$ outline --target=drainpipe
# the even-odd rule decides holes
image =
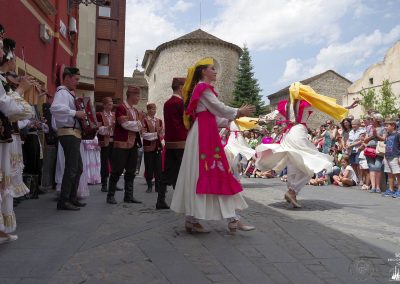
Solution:
[[[60,21],[59,11],[60,3],[59,5],[60,0],[56,0],[56,13],[54,27],[54,33],[55,31],[54,40],[53,56],[52,61],[52,82],[56,82],[57,76],[57,60],[59,44],[59,40],[60,34],[59,35]],[[54,92],[56,91],[54,90],[53,90]]]
[[[75,9],[75,17],[77,25],[77,30],[78,32],[74,35],[75,37],[73,44],[74,45],[73,50],[73,55],[71,58],[71,65],[69,66],[77,66],[77,62],[78,46],[78,41],[80,29],[79,28],[79,5],[77,5]]]

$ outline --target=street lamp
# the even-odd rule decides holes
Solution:
[[[87,6],[90,4],[93,4],[99,6],[104,6],[107,2],[108,4],[109,0],[69,0],[73,3],[72,4],[76,5],[83,4]]]

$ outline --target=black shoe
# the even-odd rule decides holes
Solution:
[[[132,197],[131,199],[124,199],[124,202],[127,203],[132,203],[141,204],[142,202],[138,200],[136,200],[136,199]]]
[[[107,201],[105,201],[109,204],[117,204],[117,200],[116,202],[115,197],[111,196],[112,197],[107,197]]]
[[[170,209],[170,208],[165,201],[161,201],[163,202],[157,202],[156,204],[156,208],[157,210],[164,209]]]
[[[86,205],[86,203],[79,202],[78,200],[74,200],[76,201],[71,201],[72,204],[77,207],[85,207]]]
[[[44,188],[40,186],[38,192],[40,194],[44,194],[48,192],[47,189]]]
[[[151,193],[152,191],[152,186],[148,186],[148,189],[147,187],[146,193]]]
[[[107,185],[102,185],[101,190],[101,192],[108,192]]]
[[[80,209],[80,208],[74,205],[69,202],[64,202],[66,203],[57,203],[57,209],[60,210],[79,211]]]
[[[117,187],[116,186],[116,191],[124,191],[124,189]]]

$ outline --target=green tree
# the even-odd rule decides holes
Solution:
[[[256,109],[255,115],[259,115],[265,112],[264,107],[264,103],[260,94],[261,90],[259,86],[258,81],[254,76],[253,68],[250,55],[248,48],[244,46],[242,54],[239,61],[237,76],[235,83],[235,88],[233,93],[234,97],[232,104],[233,107],[239,107],[245,104],[250,104],[255,105]]]
[[[379,91],[381,96],[379,100],[377,100],[376,109],[377,111],[383,115],[383,117],[390,117],[395,115],[399,112],[399,108],[397,107],[396,98],[396,97],[391,88],[391,84],[390,84],[389,80],[384,80],[381,88]]]
[[[365,112],[375,111],[376,109],[376,102],[377,104],[376,94],[374,89],[370,89],[366,90],[362,90],[360,93],[361,97],[362,97],[359,103],[363,108]]]

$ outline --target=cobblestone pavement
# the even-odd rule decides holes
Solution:
[[[399,216],[400,200],[386,198],[354,188],[324,187],[307,187],[301,192],[300,201],[303,206],[301,210],[293,210],[282,200],[285,184],[278,179],[243,179],[244,193],[250,208],[240,213],[243,220],[256,226],[257,230],[249,232],[228,233],[225,222],[210,222],[204,223],[213,231],[206,235],[189,235],[184,230],[184,217],[169,211],[154,211],[156,193],[146,194],[144,180],[137,177],[135,181],[135,197],[143,201],[141,205],[120,203],[115,206],[105,204],[105,194],[100,192],[99,186],[91,186],[91,197],[87,199],[88,205],[79,212],[56,211],[55,195],[49,193],[36,200],[25,201],[16,208],[19,240],[13,243],[0,246],[0,283],[252,283],[388,283],[391,276],[391,270],[397,263],[387,261],[400,251]],[[117,193],[117,199],[122,201],[122,193]],[[172,198],[172,190],[168,191],[168,198]]]

